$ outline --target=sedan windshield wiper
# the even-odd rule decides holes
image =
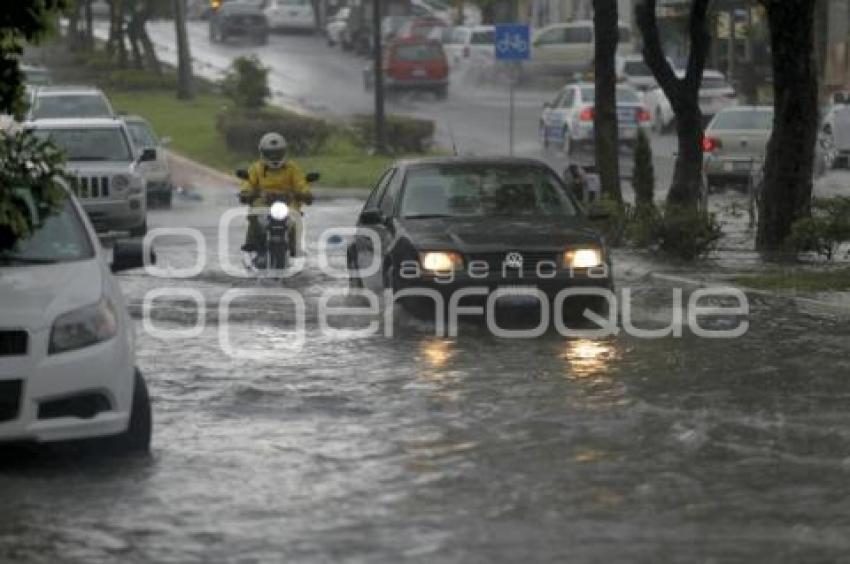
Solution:
[[[39,257],[29,257],[9,255],[0,255],[0,264],[4,264],[8,265],[15,264],[38,265],[54,264],[60,261],[54,259]]]

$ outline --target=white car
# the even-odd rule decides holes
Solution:
[[[642,54],[634,54],[621,57],[617,57],[617,76],[631,86],[640,92],[647,92],[656,88],[658,85],[654,75],[649,67],[645,62]],[[668,58],[668,63],[673,67],[672,61]]]
[[[453,25],[457,23],[457,8],[455,3],[442,0],[411,0],[411,12],[414,17],[435,17],[443,21],[448,25]],[[478,26],[482,24],[483,19],[481,10],[471,2],[463,2],[463,25],[468,26]]]
[[[771,106],[738,106],[725,109],[716,114],[706,129],[703,140],[704,162],[704,171],[708,190],[713,191],[717,186],[731,184],[746,186],[752,174],[759,169],[765,158],[766,148],[772,133],[774,110]]]
[[[343,33],[348,24],[348,22],[351,12],[351,7],[342,7],[331,17],[326,25],[325,29],[328,45],[333,46],[342,42]]]
[[[533,34],[532,41],[531,59],[528,64],[536,71],[571,72],[583,72],[591,69],[595,55],[594,27],[592,21],[580,20],[572,22],[553,24],[542,28]],[[619,23],[619,39],[617,53],[622,56],[632,53],[633,49],[631,29],[624,23]]]
[[[74,118],[109,118],[114,117],[115,113],[109,100],[102,90],[94,87],[82,86],[41,86],[33,89],[26,120],[31,121],[43,119]]]
[[[453,68],[466,64],[482,64],[487,65],[493,63],[495,59],[495,26],[482,26],[468,27],[461,26],[452,28],[435,28],[428,37],[442,43],[449,65]]]
[[[735,90],[728,82],[723,74],[715,70],[705,70],[699,93],[699,104],[706,123],[712,119],[714,115],[726,108],[737,105],[737,96]],[[664,131],[671,127],[676,118],[669,101],[660,87],[656,86],[645,94],[645,102],[651,114],[654,128],[659,131]],[[685,71],[680,69],[675,72],[680,79],[684,76]]]
[[[19,206],[32,219],[33,233],[25,239],[15,238],[5,227],[0,248],[0,430],[0,442],[51,442],[84,439],[102,439],[102,446],[109,450],[144,452],[149,449],[152,423],[150,402],[144,379],[136,368],[132,326],[119,285],[110,273],[143,266],[142,244],[116,242],[111,267],[80,204],[63,185],[66,197],[52,214],[27,191],[17,190]]]
[[[595,138],[594,119],[595,87],[593,83],[580,82],[565,86],[552,102],[545,104],[539,123],[539,133],[542,144],[546,147],[553,145],[561,147],[565,153],[571,154],[582,145],[592,146]],[[642,102],[640,95],[629,86],[617,86],[617,108],[620,143],[631,146],[637,141],[638,130],[648,128],[650,116]]]
[[[269,0],[264,10],[270,29],[277,30],[314,30],[316,22],[313,8],[311,0]]]

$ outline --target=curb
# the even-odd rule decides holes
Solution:
[[[311,190],[316,200],[327,200],[351,198],[356,199],[365,199],[372,190],[368,188],[344,188],[322,187],[313,187]],[[234,185],[234,190],[238,184],[239,180],[234,177],[184,156],[169,150],[168,157],[183,166],[196,168],[205,174],[219,179],[224,184]]]

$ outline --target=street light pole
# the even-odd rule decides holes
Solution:
[[[384,78],[381,25],[381,11],[380,0],[372,0],[373,52],[374,88],[375,100],[374,125],[375,135],[374,139],[375,151],[379,154],[384,154],[386,150],[384,97]]]

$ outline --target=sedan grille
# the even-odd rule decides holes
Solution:
[[[74,178],[72,184],[72,188],[76,196],[81,199],[110,198],[110,178],[107,176],[79,176]]]
[[[536,276],[538,265],[543,264],[539,267],[543,273],[551,272],[555,268],[560,268],[560,256],[557,252],[547,251],[510,251],[495,253],[478,253],[469,255],[468,260],[470,264],[474,261],[485,262],[488,266],[488,272],[492,275],[497,275],[515,279],[521,271],[524,277],[531,277]]]
[[[4,330],[0,332],[0,357],[9,356],[22,356],[27,354],[28,336],[27,332],[22,330]]]
[[[17,418],[20,410],[21,395],[23,386],[21,380],[12,380],[8,381],[0,381],[0,422],[6,422],[11,421]]]

